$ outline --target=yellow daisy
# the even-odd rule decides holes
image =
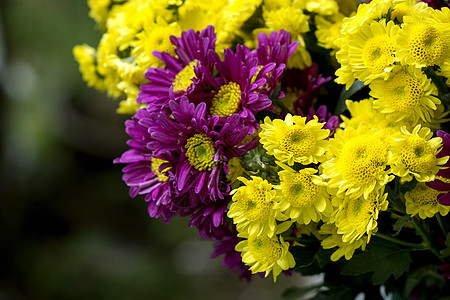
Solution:
[[[391,20],[394,20],[400,23],[403,23],[403,16],[412,16],[423,19],[424,18],[431,15],[433,8],[429,7],[427,3],[423,2],[419,2],[416,0],[393,0],[394,5],[391,14]]]
[[[357,240],[352,243],[343,241],[343,235],[338,233],[335,224],[323,224],[319,232],[320,234],[327,235],[325,239],[321,241],[321,245],[323,249],[332,249],[337,247],[336,251],[331,255],[331,261],[337,261],[344,256],[346,260],[350,260],[352,258],[355,251],[360,248],[364,251],[367,244],[367,237],[365,236]]]
[[[417,125],[411,133],[406,128],[402,128],[403,135],[401,137],[394,139],[389,148],[392,153],[391,159],[389,163],[392,169],[392,173],[400,177],[402,182],[409,181],[414,177],[420,182],[426,182],[433,181],[436,174],[448,160],[448,156],[437,158],[436,157],[442,147],[442,139],[439,137],[432,138],[433,132],[428,128]]]
[[[396,58],[394,54],[395,44],[395,36],[400,27],[391,21],[387,23],[384,19],[378,22],[373,21],[362,26],[357,34],[352,35],[349,39],[348,54],[348,62],[352,69],[355,78],[367,84],[376,78],[387,78],[389,72],[393,69]]]
[[[253,274],[261,272],[265,272],[266,278],[271,271],[275,282],[277,277],[283,270],[287,270],[295,266],[295,261],[292,254],[289,251],[289,243],[284,241],[282,236],[277,236],[269,237],[265,235],[248,235],[248,233],[240,233],[237,237],[246,238],[237,244],[235,248],[236,251],[241,252],[242,260],[247,266],[250,266],[250,270]]]
[[[397,66],[393,71],[391,75],[388,79],[378,79],[373,81],[369,86],[371,90],[370,95],[374,97],[374,107],[384,114],[390,114],[395,117],[397,121],[410,117],[419,117],[424,121],[430,121],[433,117],[433,112],[441,102],[435,95],[437,95],[437,89],[435,85],[420,69],[413,66]]]
[[[316,37],[318,41],[318,45],[324,48],[331,49],[335,50],[329,54],[334,55],[339,48],[334,42],[341,37],[340,29],[343,21],[344,15],[340,13],[336,13],[336,14],[332,16],[332,20],[331,21],[322,16],[318,15],[314,18],[317,29],[315,32]]]
[[[338,130],[335,135],[330,141],[330,151],[333,157],[320,165],[323,170],[323,175],[328,178],[327,184],[329,188],[336,189],[336,195],[341,196],[346,195],[354,197],[360,197],[363,193],[366,199],[371,192],[383,186],[394,178],[390,173],[388,165],[390,154],[386,137],[385,131],[380,129],[371,129],[363,124],[356,129],[349,127],[344,130]]]
[[[387,193],[384,193],[384,188],[382,188],[377,191],[370,193],[366,199],[362,196],[354,198],[346,197],[343,200],[341,206],[336,210],[335,223],[338,234],[342,234],[342,241],[352,243],[362,238],[363,236],[367,236],[367,241],[368,243],[373,232],[377,232],[377,220],[380,211],[384,211],[388,209]]]
[[[332,210],[331,203],[322,178],[316,175],[317,170],[310,168],[303,169],[298,172],[283,164],[279,163],[283,170],[278,173],[280,180],[279,192],[281,200],[277,205],[282,212],[294,222],[301,224],[307,224],[321,220],[323,214],[329,215]]]
[[[296,162],[304,164],[318,163],[323,158],[329,142],[325,140],[329,135],[329,130],[322,128],[324,124],[318,122],[318,118],[314,115],[314,119],[306,123],[306,117],[294,116],[287,114],[284,121],[280,119],[276,119],[272,121],[267,116],[261,126],[262,130],[259,135],[261,139],[260,142],[270,155],[274,155],[276,159],[282,162],[286,162],[291,166]]]
[[[83,79],[89,87],[93,87],[98,90],[103,92],[106,88],[104,82],[104,77],[99,74],[97,70],[97,65],[96,50],[88,45],[84,44],[73,47],[73,54],[79,65],[79,69],[83,77]]]
[[[251,235],[265,235],[272,237],[275,233],[277,229],[277,220],[283,221],[288,219],[274,206],[279,200],[274,189],[270,183],[260,177],[252,177],[251,181],[242,177],[237,178],[245,184],[231,192],[233,201],[227,214],[229,218],[232,218],[239,232],[247,232]]]
[[[429,187],[424,183],[418,183],[414,189],[405,193],[405,198],[406,212],[412,216],[414,216],[418,214],[421,219],[431,218],[437,213],[443,216],[446,216],[450,210],[450,206],[445,206],[438,203],[437,196],[443,192],[441,192],[436,190]]]
[[[397,40],[396,54],[401,61],[405,64],[414,65],[419,68],[436,65],[441,65],[446,60],[450,58],[450,26],[446,23],[436,23],[431,17],[425,20],[408,16],[404,17],[405,22],[400,31],[398,31]]]

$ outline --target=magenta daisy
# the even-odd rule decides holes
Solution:
[[[208,58],[207,51],[214,51],[215,47],[216,35],[215,35],[213,26],[209,26],[201,32],[195,32],[191,29],[182,33],[180,37],[171,36],[171,41],[175,48],[176,57],[164,52],[153,52],[153,55],[165,62],[167,68],[149,68],[145,74],[145,76],[150,82],[142,84],[137,99],[137,103],[148,103],[149,111],[158,111],[167,106],[169,101],[169,91],[173,89],[174,98],[177,99],[184,95],[191,95],[194,100],[197,97],[207,97],[208,94],[202,95],[202,91],[206,88],[203,84],[203,74],[199,72],[198,66],[202,66],[202,72],[212,73],[212,65]]]
[[[279,82],[286,66],[287,60],[295,50],[298,45],[298,41],[291,42],[290,33],[281,29],[278,33],[274,31],[268,36],[264,33],[260,33],[258,36],[258,46],[256,50],[254,50],[254,54],[258,59],[258,65],[262,66],[273,62],[277,64],[273,72],[267,74],[267,89],[269,96],[280,82]],[[282,92],[279,97],[283,97]]]
[[[442,205],[450,206],[450,194],[448,193],[450,190],[450,160],[443,166],[448,167],[440,170],[436,175],[436,179],[431,182],[427,182],[426,185],[436,190],[446,192],[438,195],[438,202]],[[442,130],[438,130],[436,135],[442,139],[443,147],[441,151],[435,156],[439,158],[446,156],[450,156],[450,134]]]
[[[258,65],[258,59],[252,55],[248,47],[241,45],[237,45],[235,54],[231,49],[224,50],[224,60],[221,61],[219,55],[213,51],[209,51],[210,56],[220,76],[215,78],[208,73],[204,66],[199,68],[205,76],[205,80],[209,83],[214,91],[213,97],[209,102],[209,113],[213,116],[218,116],[220,126],[224,123],[228,117],[234,114],[238,114],[241,119],[243,124],[249,126],[251,134],[259,126],[254,114],[266,110],[272,110],[273,106],[267,91],[263,87],[267,81],[267,74],[275,69],[276,63],[272,62],[261,66]]]
[[[123,153],[121,157],[114,160],[114,163],[123,163],[130,164],[123,168],[123,179],[130,188],[130,196],[134,198],[138,195],[145,195],[145,200],[149,202],[148,211],[150,216],[156,218],[161,216],[164,222],[169,222],[172,215],[177,214],[179,203],[182,199],[174,188],[174,178],[172,174],[173,168],[176,164],[178,157],[174,157],[171,153],[165,153],[156,157],[152,155],[152,151],[148,149],[147,144],[151,139],[148,128],[145,124],[150,120],[150,113],[146,110],[139,110],[135,116],[130,120],[126,121],[126,132],[133,138],[127,142],[131,149]]]
[[[241,156],[258,144],[257,140],[243,145],[239,145],[247,135],[249,131],[248,127],[241,125],[240,118],[237,114],[232,115],[226,119],[221,127],[217,126],[219,119],[218,115],[207,119],[207,108],[204,102],[197,105],[191,103],[184,95],[179,101],[173,99],[168,104],[173,117],[171,118],[164,113],[156,113],[153,123],[149,125],[149,131],[153,140],[146,145],[157,155],[169,152],[179,155],[179,160],[173,171],[174,180],[177,191],[181,194],[189,194],[192,202],[199,198],[202,202],[207,203],[211,200],[215,201],[216,197],[223,199],[230,186],[224,182],[225,176],[228,172],[227,162],[231,157]]]

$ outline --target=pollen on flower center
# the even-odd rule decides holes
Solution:
[[[407,142],[405,146],[406,147],[402,147],[401,156],[401,160],[403,164],[405,164],[406,168],[414,172],[423,172],[428,170],[436,164],[436,158],[434,153],[431,147],[427,141],[421,138],[411,138],[406,140]]]
[[[315,202],[319,187],[312,182],[311,176],[304,174],[297,174],[290,177],[290,180],[286,180],[281,182],[281,188],[283,196],[286,199],[290,202],[292,206],[297,207],[304,207],[312,205]]]
[[[392,44],[388,35],[378,35],[368,40],[365,44],[362,51],[362,58],[366,67],[375,73],[379,73],[383,72],[385,68],[391,64],[392,58],[394,55],[394,47]]]
[[[347,216],[346,220],[353,226],[357,227],[364,222],[368,222],[367,221],[373,211],[376,199],[375,200],[375,196],[372,192],[366,200],[364,197],[359,197],[351,199],[349,201],[346,212],[347,212],[346,216]]]
[[[160,159],[156,158],[152,158],[152,161],[151,168],[154,174],[156,174],[159,179],[160,182],[164,182],[168,180],[168,176],[164,175],[164,173],[168,171],[171,168],[169,167],[161,171],[159,171],[159,166],[160,168],[161,164],[168,162],[167,161]]]
[[[423,95],[423,89],[422,89],[419,81],[412,76],[404,72],[398,72],[391,80],[386,83],[385,90],[386,100],[390,106],[395,108],[396,111],[405,112],[411,111],[411,110],[420,105],[420,101]]]
[[[176,75],[175,80],[173,83],[173,91],[176,92],[185,92],[189,86],[193,83],[192,78],[195,78],[196,76],[194,71],[194,67],[197,66],[197,60],[194,60],[187,65]]]
[[[387,161],[386,162],[387,149],[386,145],[378,138],[366,135],[362,135],[353,138],[345,144],[342,150],[342,155],[339,160],[338,167],[342,175],[349,180],[356,184],[362,184],[367,182],[367,180],[372,180],[378,177],[379,175],[384,173]]]
[[[196,134],[187,140],[185,147],[187,149],[186,156],[189,160],[190,164],[200,171],[206,170],[210,171],[212,167],[218,163],[213,160],[216,151],[213,144],[212,140],[202,133],[198,133],[200,134]]]
[[[415,31],[411,33],[409,44],[409,49],[412,59],[417,62],[422,64],[429,65],[433,65],[438,60],[439,60],[444,53],[446,49],[446,43],[441,32],[430,24],[422,24],[417,27]]]
[[[223,85],[218,92],[214,97],[212,101],[212,105],[209,112],[213,115],[217,115],[220,117],[227,117],[238,111],[241,100],[241,92],[240,85],[234,82],[230,82],[230,83]]]
[[[295,156],[303,156],[309,154],[314,147],[316,141],[315,137],[309,129],[304,127],[296,126],[287,129],[282,135],[280,139],[280,149],[284,151],[289,151]]]
[[[253,221],[257,221],[266,219],[270,212],[272,205],[272,201],[267,201],[266,194],[266,190],[251,189],[247,194],[246,197],[240,200],[240,204],[244,214],[248,220]]]
[[[248,242],[249,250],[257,262],[264,264],[270,264],[274,263],[281,258],[282,252],[282,247],[280,243],[275,240],[271,238],[267,237],[267,235],[262,235],[258,236],[249,236]]]

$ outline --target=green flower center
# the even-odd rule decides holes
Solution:
[[[394,48],[390,39],[388,35],[378,35],[367,40],[363,48],[362,53],[362,58],[365,65],[368,69],[375,73],[380,73],[384,72],[385,68],[392,64],[392,60],[394,56]]]
[[[398,72],[392,79],[386,83],[385,91],[384,91],[387,101],[390,106],[394,107],[396,111],[403,112],[408,112],[412,110],[420,105],[421,98],[423,97],[423,90],[420,85],[420,82],[412,76],[404,72]]]
[[[216,151],[213,144],[212,140],[202,133],[196,134],[188,139],[185,148],[187,149],[186,156],[189,160],[190,164],[200,171],[207,170],[209,171],[218,163],[213,160]]]
[[[427,141],[421,138],[408,138],[401,151],[401,159],[402,161],[408,169],[414,172],[425,172],[432,168],[436,165],[436,158],[434,153],[431,147]]]
[[[250,236],[248,241],[249,249],[250,253],[252,254],[256,261],[262,264],[267,263],[269,264],[274,263],[281,258],[282,252],[282,247],[280,243],[275,240],[270,238],[265,235],[259,236]]]
[[[311,176],[304,174],[297,174],[281,181],[281,188],[283,197],[289,201],[293,207],[304,207],[312,205],[316,199],[317,194],[320,188],[314,184],[311,179]]]
[[[229,84],[223,85],[213,99],[211,108],[210,109],[210,113],[213,115],[217,115],[220,117],[227,117],[238,111],[241,100],[241,92],[240,85],[231,81]]]
[[[193,82],[192,78],[196,78],[195,71],[194,73],[194,68],[197,64],[197,60],[194,60],[187,65],[176,75],[175,80],[173,83],[173,91],[176,92],[185,92],[187,89]]]

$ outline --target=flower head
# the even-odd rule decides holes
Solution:
[[[274,155],[279,161],[284,162],[291,166],[296,162],[306,164],[316,163],[321,160],[328,146],[326,139],[329,135],[329,130],[322,129],[324,123],[319,123],[317,117],[306,123],[306,117],[294,116],[287,114],[285,120],[277,119],[271,120],[267,116],[261,126],[262,130],[259,135],[261,139],[260,142],[270,155]]]
[[[174,90],[172,98],[177,99],[184,95],[195,97],[199,97],[204,88],[202,84],[203,77],[197,69],[201,65],[203,72],[212,72],[212,66],[207,56],[208,51],[214,51],[216,38],[213,26],[209,26],[201,32],[190,30],[181,34],[181,38],[172,36],[170,40],[174,47],[176,56],[165,52],[152,52],[155,56],[165,63],[166,68],[149,68],[145,74],[145,76],[150,82],[142,84],[137,100],[140,103],[148,103],[148,106],[151,111],[158,111],[163,108],[166,108],[170,99],[170,89]]]
[[[329,196],[323,183],[322,178],[316,175],[317,170],[310,168],[303,169],[297,172],[285,165],[280,163],[284,170],[279,172],[280,182],[279,192],[281,200],[279,204],[280,210],[294,222],[302,224],[307,224],[321,220],[323,214],[331,214],[332,207],[329,200]]]
[[[403,135],[400,137],[393,140],[390,146],[390,150],[393,154],[389,163],[391,165],[393,174],[394,174],[400,177],[402,182],[411,180],[413,176],[420,182],[426,182],[434,180],[436,174],[448,160],[448,156],[437,158],[436,157],[442,146],[442,139],[438,137],[434,138],[431,138],[433,134],[429,128],[423,127],[417,125],[411,133],[403,127],[402,129]]]
[[[277,277],[281,272],[283,270],[287,270],[295,266],[295,261],[292,254],[289,251],[289,243],[284,241],[282,236],[277,236],[269,237],[266,235],[248,235],[248,233],[240,233],[239,237],[247,238],[240,242],[236,246],[236,251],[242,252],[242,260],[246,265],[251,266],[249,270],[253,273],[265,272],[266,278],[271,271],[275,282]]]
[[[412,216],[418,215],[422,219],[431,218],[437,213],[443,216],[446,216],[450,210],[450,207],[439,204],[437,198],[441,192],[431,188],[422,183],[419,182],[414,189],[410,191],[405,193],[406,204],[406,212]]]
[[[360,248],[364,251],[367,244],[367,237],[364,236],[360,239],[358,239],[353,242],[343,242],[343,235],[338,233],[335,224],[330,224],[326,223],[321,226],[319,233],[327,236],[323,241],[322,239],[321,244],[324,249],[332,249],[338,247],[331,256],[331,261],[337,261],[344,256],[346,260],[350,260],[352,258],[355,251]]]
[[[393,178],[389,173],[388,163],[390,154],[387,148],[388,144],[383,130],[371,129],[361,125],[356,129],[349,127],[344,130],[338,130],[335,135],[330,141],[330,151],[334,157],[321,164],[323,168],[323,174],[329,179],[328,183],[328,187],[336,190],[338,196],[345,194],[360,197],[363,193],[366,199],[371,192],[383,186]]]
[[[247,232],[251,235],[265,235],[272,237],[275,233],[277,229],[277,220],[283,221],[287,219],[275,206],[279,199],[272,185],[266,180],[264,180],[260,177],[252,177],[251,181],[242,177],[238,178],[245,184],[233,191],[233,202],[230,207],[228,215],[236,225],[239,232]]]

